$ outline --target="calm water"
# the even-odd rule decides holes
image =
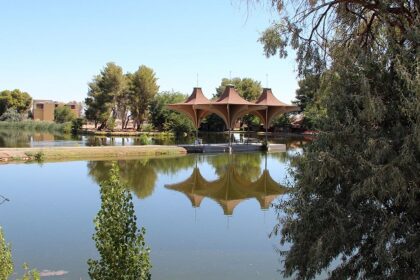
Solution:
[[[275,252],[276,240],[269,239],[268,235],[276,222],[274,210],[270,207],[270,202],[287,197],[287,190],[282,185],[286,184],[288,161],[293,152],[273,154],[249,153],[229,155],[189,155],[184,157],[119,161],[121,179],[134,194],[134,202],[139,223],[147,229],[146,240],[151,249],[152,279],[281,279],[279,255]],[[46,279],[88,279],[86,260],[98,257],[95,245],[91,238],[94,231],[93,220],[100,207],[100,202],[98,182],[106,179],[112,162],[101,161],[89,162],[80,162],[4,165],[0,167],[0,194],[11,200],[0,205],[0,223],[3,227],[7,241],[11,243],[15,266],[19,267],[24,261],[40,270],[61,271],[62,276],[53,276]]]
[[[116,137],[94,136],[76,136],[50,133],[46,132],[35,132],[0,129],[0,147],[38,147],[61,146],[104,146],[141,145],[139,137]],[[181,137],[177,138],[165,136],[167,137],[150,137],[152,144],[164,145],[183,144],[194,143],[194,137]],[[203,143],[224,143],[228,142],[228,135],[223,133],[200,133],[199,137],[203,140]],[[275,143],[280,143],[289,144],[293,146],[299,145],[311,139],[306,139],[299,137],[294,138],[277,136],[278,137],[270,137],[270,142]],[[253,133],[234,133],[233,137],[237,142],[246,141],[256,142],[264,140],[264,136]]]

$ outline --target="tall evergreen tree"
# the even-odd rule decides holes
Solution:
[[[323,97],[320,102],[325,111],[319,123],[320,133],[316,140],[308,146],[293,168],[295,183],[290,200],[278,206],[280,222],[273,233],[281,234],[281,243],[291,243],[291,248],[285,251],[285,275],[294,276],[298,279],[311,279],[323,270],[330,269],[329,279],[416,279],[420,273],[420,265],[416,260],[420,255],[420,66],[418,55],[420,27],[420,5],[418,1],[316,1],[302,0],[292,6],[280,0],[274,0],[273,4],[282,16],[281,22],[277,22],[263,33],[261,38],[267,55],[287,55],[287,46],[297,49],[298,72],[303,78],[308,72],[321,75],[318,93]]]
[[[159,90],[159,86],[157,84],[157,79],[154,71],[150,68],[146,66],[142,65],[130,77],[129,93],[130,107],[131,114],[136,124],[138,130],[140,130],[142,124],[146,118],[147,110],[150,103]]]
[[[126,80],[121,67],[110,61],[104,68],[99,75],[95,76],[93,80],[89,85],[88,97],[85,99],[86,107],[86,118],[100,124],[99,130],[105,128],[108,120],[112,117],[117,118],[117,109],[116,105],[118,97],[123,93],[126,85]]]

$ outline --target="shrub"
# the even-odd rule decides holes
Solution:
[[[58,123],[63,123],[70,122],[77,117],[75,116],[74,112],[68,107],[63,105],[59,105],[61,106],[56,107],[54,111],[54,121]]]
[[[78,133],[78,131],[80,131],[85,123],[85,120],[82,118],[75,118],[77,119],[73,119],[71,123],[71,131],[74,135]]]
[[[113,131],[116,126],[116,122],[115,118],[111,117],[107,120],[106,125],[106,126],[109,130]]]
[[[153,142],[151,140],[147,135],[143,134],[139,137],[139,141],[140,145],[149,145]]]
[[[18,113],[15,109],[11,108],[8,108],[0,117],[0,121],[4,121],[17,122],[22,121],[22,115]]]
[[[7,244],[4,238],[2,230],[0,226],[0,275],[0,279],[8,279],[8,277],[12,274],[13,270],[13,265],[11,253],[10,244]]]

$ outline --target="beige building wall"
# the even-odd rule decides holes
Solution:
[[[33,116],[34,120],[47,121],[54,121],[54,117],[55,103],[52,101],[34,100],[33,105]]]
[[[68,103],[59,102],[50,100],[34,100],[33,103],[33,116],[34,120],[47,121],[54,121],[54,112],[56,107],[61,106],[65,106],[70,108],[70,109],[75,115],[78,119],[81,115],[81,104],[77,102],[73,101]]]
[[[79,118],[81,115],[81,105],[79,103],[75,102],[70,102],[66,104],[65,105],[65,106],[70,108],[70,110],[74,113],[77,118]]]

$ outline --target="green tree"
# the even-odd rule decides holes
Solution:
[[[1,116],[0,114],[0,121],[6,121],[17,122],[22,121],[22,115],[17,112],[16,109],[12,108],[8,108]]]
[[[126,78],[121,67],[110,61],[105,67],[100,73],[100,74],[94,77],[93,81],[89,83],[89,87],[88,96],[85,100],[86,108],[85,114],[87,119],[95,122],[95,126],[100,123],[99,130],[106,128],[107,120],[112,117],[116,119],[117,113],[117,100],[125,90],[126,84]]]
[[[262,91],[261,82],[257,81],[250,78],[240,78],[236,77],[231,79],[223,78],[220,85],[216,89],[216,93],[214,97],[219,98],[224,91],[227,85],[233,84],[239,95],[248,101],[255,101],[260,95]]]
[[[130,76],[129,89],[129,93],[130,109],[132,117],[136,124],[138,130],[140,130],[142,124],[146,118],[146,114],[150,103],[159,90],[159,86],[157,84],[157,79],[154,71],[150,68],[143,65],[138,68],[139,69]]]
[[[330,270],[329,279],[417,279],[420,272],[420,266],[417,260],[420,250],[420,134],[420,65],[418,55],[418,40],[420,32],[420,4],[416,1],[300,1],[296,3],[294,12],[287,11],[282,0],[272,1],[283,19],[265,31],[260,39],[263,43],[266,54],[286,56],[288,45],[297,50],[298,71],[302,77],[310,73],[321,75],[319,90],[320,101],[324,116],[319,121],[320,134],[313,143],[307,146],[302,156],[296,159],[293,173],[295,180],[290,200],[278,206],[280,222],[273,232],[281,234],[281,242],[293,244],[284,252],[285,262],[284,274],[299,279],[310,279],[326,269]],[[339,264],[331,265],[337,259]]]
[[[4,237],[2,228],[0,226],[0,275],[0,279],[8,279],[8,278],[13,272],[13,263],[11,253],[11,249],[9,244],[7,244]]]
[[[165,106],[169,104],[183,102],[187,96],[179,92],[169,92],[165,91],[159,93],[154,97],[150,103],[149,109],[150,121],[153,125],[153,126],[159,130],[161,130],[164,128],[164,124],[174,115],[179,113],[172,110],[167,109]]]
[[[56,107],[54,111],[54,121],[58,123],[63,123],[70,122],[76,118],[76,115],[68,106],[60,105]]]
[[[150,271],[149,250],[146,246],[144,238],[145,232],[143,227],[140,231],[137,226],[137,220],[131,194],[120,181],[118,168],[115,164],[110,171],[110,179],[100,184],[101,200],[101,207],[95,219],[95,233],[93,237],[100,256],[99,260],[88,259],[89,270],[89,274],[92,279],[110,280],[113,279],[151,279]]]
[[[167,109],[166,105],[173,103],[183,102],[186,98],[186,95],[178,92],[162,92],[157,94],[150,103],[149,110],[150,120],[154,127],[161,130],[171,131],[178,135],[185,133],[190,133],[195,131],[194,125],[190,119],[183,115],[179,113],[172,110]]]
[[[0,92],[0,116],[4,113],[9,109],[13,109],[17,111],[18,113],[22,115],[28,111],[31,105],[32,99],[30,95],[26,92],[23,92],[18,89],[16,89],[11,91],[9,90],[5,90]]]
[[[302,111],[304,111],[306,107],[310,104],[312,104],[315,98],[316,94],[316,93],[319,89],[320,81],[320,75],[315,75],[317,74],[312,75],[308,74],[303,77],[303,79],[299,80],[298,83],[299,88],[296,91],[296,97],[295,95],[296,100],[292,102],[299,106]]]

